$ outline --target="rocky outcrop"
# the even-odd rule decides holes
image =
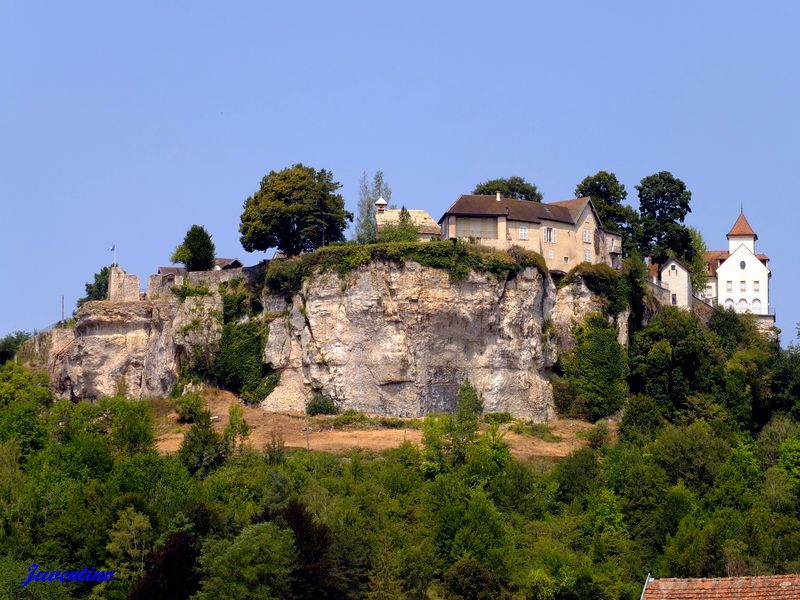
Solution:
[[[484,396],[485,409],[542,421],[554,415],[549,373],[560,351],[572,345],[572,327],[588,313],[602,308],[601,300],[591,294],[580,279],[557,291],[550,278],[530,267],[502,281],[490,274],[473,272],[463,281],[452,283],[447,272],[410,262],[402,266],[376,261],[341,278],[333,273],[318,274],[305,281],[300,292],[289,301],[268,294],[261,298],[268,335],[263,361],[280,375],[280,383],[262,404],[267,410],[303,410],[309,395],[316,392],[333,397],[341,407],[389,415],[416,416],[435,411],[449,411],[455,407],[457,390],[467,377]],[[122,392],[134,397],[167,395],[183,367],[193,360],[209,359],[220,339],[222,302],[218,291],[209,286],[210,295],[180,299],[165,296],[136,302],[89,302],[79,311],[72,337],[49,345],[44,365],[52,372],[54,388],[61,397],[90,398]]]

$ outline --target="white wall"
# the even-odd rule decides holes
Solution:
[[[726,307],[730,306],[732,300],[733,308],[738,312],[751,312],[755,314],[767,314],[769,305],[769,270],[745,245],[740,245],[731,255],[717,270],[718,301],[721,306]],[[730,281],[732,290],[728,291],[728,281]],[[754,287],[758,281],[758,292]],[[744,270],[740,267],[744,262]],[[744,281],[744,291],[741,288]]]

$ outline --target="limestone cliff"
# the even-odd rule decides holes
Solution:
[[[266,410],[302,410],[309,395],[316,391],[336,399],[341,407],[383,414],[412,416],[454,408],[457,389],[467,376],[484,396],[486,411],[502,411],[541,421],[553,416],[552,390],[547,378],[559,351],[572,345],[571,326],[602,306],[579,279],[558,292],[550,279],[531,267],[501,282],[491,274],[472,272],[464,281],[451,282],[447,272],[410,262],[402,266],[375,261],[341,278],[333,273],[318,274],[307,280],[290,302],[267,294],[261,297],[268,333],[263,362],[280,373],[280,385],[262,402]],[[221,297],[215,289],[209,295],[181,300],[166,294],[154,300],[123,302],[87,302],[78,313],[74,331],[59,334],[57,342],[37,339],[36,363],[51,370],[55,390],[63,397],[90,398],[122,392],[134,397],[167,395],[192,352],[212,354],[220,336]]]

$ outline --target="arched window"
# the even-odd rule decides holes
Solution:
[[[724,305],[725,309],[733,309],[734,305],[734,301],[732,299],[728,298],[727,300],[726,298]]]
[[[758,299],[754,299],[751,306],[752,306],[752,312],[756,314],[761,314],[761,301]]]
[[[748,309],[748,304],[746,300],[744,299],[740,299],[738,303],[738,311],[741,312],[746,312]]]

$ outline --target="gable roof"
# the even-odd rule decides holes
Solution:
[[[730,251],[710,251],[705,253],[705,258],[708,268],[708,277],[717,277],[717,268],[723,264],[730,256]],[[761,261],[764,265],[768,267],[769,257],[762,253],[760,253],[755,255],[757,259]]]
[[[727,235],[728,238],[741,236],[746,237],[752,237],[756,240],[759,239],[748,222],[743,212],[742,211],[733,226]]]
[[[240,260],[236,258],[214,258],[214,266],[224,270],[225,269],[239,268],[243,266]]]
[[[448,215],[469,216],[479,217],[486,216],[506,216],[510,220],[534,223],[538,223],[545,220],[574,224],[590,200],[588,197],[571,200],[547,203],[501,197],[499,201],[495,195],[461,195],[440,218],[439,223]]]
[[[171,275],[175,276],[182,275],[186,275],[188,272],[185,267],[159,267],[158,274],[163,275]]]
[[[427,211],[418,209],[407,209],[412,223],[418,227],[418,233],[424,234],[441,235],[441,229]],[[389,209],[382,212],[377,212],[375,216],[377,225],[380,231],[384,225],[397,225],[399,222],[399,218],[401,210],[395,209]]]
[[[722,578],[676,579],[647,579],[641,600],[787,600],[800,598],[800,575],[776,575],[759,577],[754,576]]]

